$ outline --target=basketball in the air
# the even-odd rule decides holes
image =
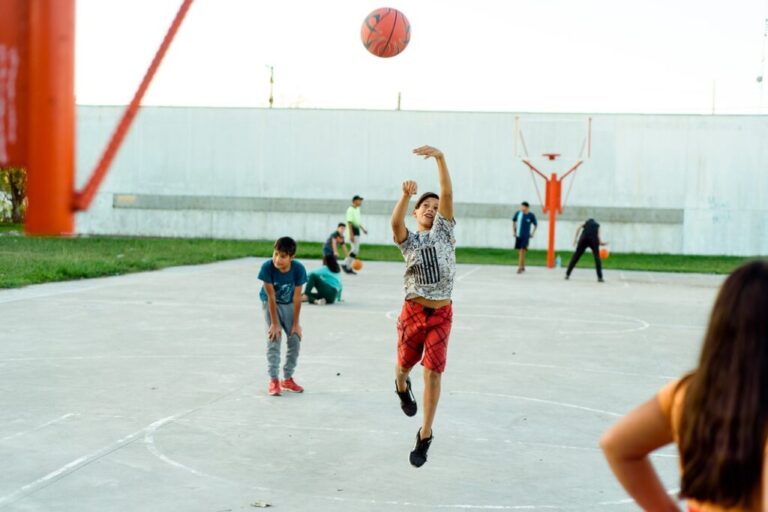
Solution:
[[[395,8],[380,8],[371,12],[365,19],[361,28],[361,37],[364,47],[371,53],[379,57],[387,58],[395,56],[402,52],[407,46],[410,40],[410,24],[405,16]]]
[[[363,267],[363,262],[359,259],[354,259],[351,266],[352,266],[353,270],[358,271],[360,271]]]
[[[601,247],[599,250],[599,254],[601,259],[607,259],[609,256],[609,250],[605,247]]]

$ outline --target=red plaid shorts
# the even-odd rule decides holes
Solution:
[[[452,324],[452,303],[436,309],[426,307],[406,299],[397,322],[398,340],[398,365],[404,368],[411,368],[421,361],[422,365],[429,369],[438,373],[442,373],[446,367],[447,346]]]

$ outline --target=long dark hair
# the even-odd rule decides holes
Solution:
[[[726,279],[714,304],[697,369],[688,378],[681,420],[679,448],[683,466],[680,496],[728,507],[750,507],[760,484],[768,424],[768,261],[753,261],[740,267]]]

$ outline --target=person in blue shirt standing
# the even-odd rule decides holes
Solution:
[[[297,247],[295,241],[289,237],[282,237],[275,242],[272,258],[264,262],[257,277],[263,284],[260,295],[267,328],[267,357],[270,380],[268,391],[269,395],[278,396],[284,390],[301,393],[304,389],[294,381],[293,376],[297,363],[302,335],[299,319],[301,306],[302,286],[308,281],[305,267],[299,262],[294,260]],[[280,382],[279,377],[281,334],[283,330],[286,334],[286,357],[283,369],[284,379]]]
[[[525,271],[525,260],[530,238],[532,239],[537,228],[537,220],[534,214],[530,210],[529,202],[523,201],[521,204],[521,209],[516,212],[512,217],[513,225],[513,233],[515,237],[515,247],[518,251],[518,268],[517,273],[519,274]]]

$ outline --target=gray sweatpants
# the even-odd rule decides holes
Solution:
[[[287,337],[286,340],[286,356],[283,368],[284,379],[291,378],[296,367],[300,349],[300,338],[296,335],[289,335],[293,324],[293,304],[281,304],[276,304],[279,321],[282,329]],[[268,365],[268,371],[270,378],[274,379],[279,377],[280,356],[282,340],[282,332],[280,339],[276,341],[271,340],[267,338],[266,352]],[[271,320],[269,310],[268,303],[263,302],[262,307],[265,317],[267,330],[271,324]]]

